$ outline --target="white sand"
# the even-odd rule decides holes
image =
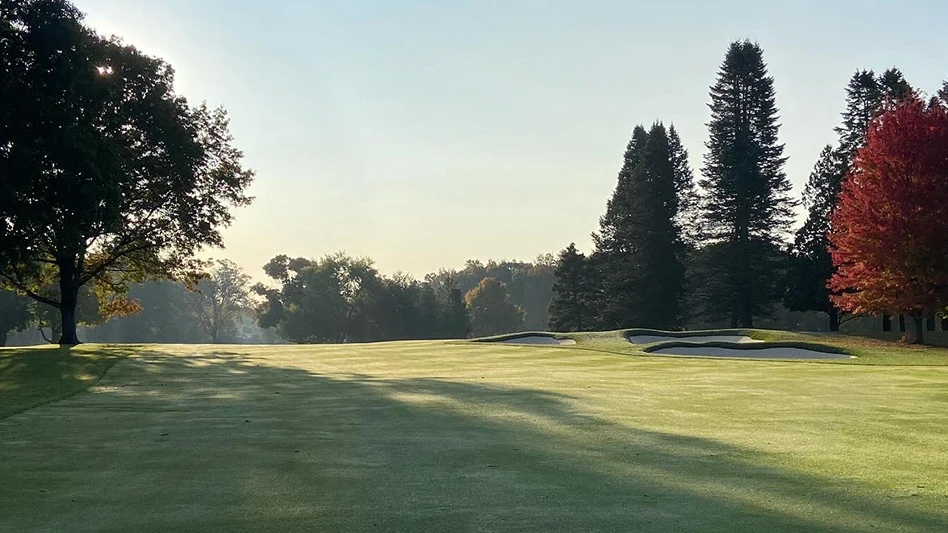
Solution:
[[[719,342],[746,343],[763,342],[746,336],[730,335],[717,335],[699,336],[681,337],[648,335],[635,335],[628,337],[628,340],[634,344],[646,344],[670,341],[675,341],[701,343],[718,341]]]
[[[511,344],[540,345],[572,345],[576,344],[576,341],[571,339],[558,339],[551,337],[535,335],[536,336],[528,336],[505,340],[500,342]]]
[[[766,359],[850,359],[850,355],[832,353],[796,348],[784,348],[780,347],[768,348],[741,349],[697,346],[684,346],[680,347],[664,348],[649,353],[657,355],[673,355],[693,357],[745,358]]]

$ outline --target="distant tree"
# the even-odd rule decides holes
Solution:
[[[442,281],[437,288],[439,304],[438,338],[467,338],[471,333],[471,317],[465,300],[464,293],[459,289],[456,277],[450,274],[442,277]]]
[[[489,277],[484,279],[464,297],[470,314],[472,334],[476,337],[480,337],[518,331],[523,326],[524,312],[522,308],[510,303],[506,287],[503,283]]]
[[[945,80],[941,88],[938,92],[939,97],[944,104],[948,105],[948,80]]]
[[[486,263],[476,260],[468,260],[463,269],[457,272],[446,270],[432,275],[437,276],[446,273],[456,278],[456,282],[462,296],[474,288],[486,277],[491,277],[505,284],[509,294],[511,302],[522,307],[525,312],[525,327],[538,330],[545,329],[548,319],[548,308],[552,296],[553,274],[555,260],[550,256],[541,255],[533,262],[506,260],[497,261],[489,259]]]
[[[768,74],[761,47],[749,41],[731,43],[715,84],[711,88],[711,118],[701,186],[704,190],[701,211],[705,245],[716,244],[716,254],[705,254],[705,259],[715,261],[702,266],[708,283],[713,277],[715,292],[705,291],[701,298],[701,306],[708,317],[730,317],[732,326],[754,327],[754,316],[768,316],[780,293],[781,261],[774,253],[789,228],[794,204],[788,196],[791,186],[784,172],[783,145],[778,142],[779,125],[772,78]]]
[[[948,110],[945,105],[937,102],[929,106],[917,99],[910,99],[890,109],[871,124],[866,145],[859,153],[855,166],[844,184],[840,203],[833,217],[830,238],[833,262],[837,269],[830,282],[830,288],[838,293],[830,296],[836,305],[854,313],[907,313],[915,319],[915,342],[923,343],[924,316],[944,309],[948,303],[948,244],[948,169]]]
[[[849,164],[839,151],[828,144],[823,150],[817,163],[810,175],[803,194],[803,203],[809,212],[803,226],[797,231],[791,251],[787,280],[787,291],[784,303],[791,311],[816,311],[828,313],[830,331],[839,331],[840,312],[830,299],[830,294],[827,284],[834,270],[828,246],[828,236],[831,216],[835,210],[842,187],[842,177],[847,171]]]
[[[10,332],[19,331],[24,331],[29,325],[32,319],[32,316],[29,309],[29,300],[11,291],[0,289],[0,347],[5,346]]]
[[[560,253],[555,272],[554,296],[550,304],[549,326],[552,331],[585,331],[591,329],[594,325],[597,312],[595,305],[597,298],[593,269],[589,260],[576,248],[575,243],[572,243]]]
[[[66,0],[26,0],[4,3],[0,13],[0,101],[17,104],[0,106],[0,177],[0,279],[38,301],[58,309],[61,315],[61,344],[78,344],[76,311],[81,287],[94,283],[97,293],[125,294],[129,284],[150,277],[184,276],[195,270],[194,254],[202,247],[222,245],[219,228],[230,223],[229,207],[250,203],[244,191],[252,180],[252,173],[241,166],[242,154],[232,147],[225,111],[191,106],[173,91],[173,69],[160,59],[150,57],[114,38],[106,40],[84,25],[77,9]],[[41,293],[47,268],[55,270],[58,293],[54,298]]]
[[[149,281],[131,286],[127,298],[138,303],[140,312],[127,316],[116,318],[85,332],[90,342],[136,343],[201,343],[208,342],[209,338],[203,329],[191,303],[192,294],[182,282],[167,281]],[[82,315],[84,306],[80,303],[78,315]]]
[[[331,265],[302,258],[291,259],[283,254],[274,258],[264,266],[265,274],[281,284],[281,289],[271,289],[260,284],[254,285],[254,291],[266,299],[258,310],[258,324],[263,328],[276,327],[281,336],[291,342],[302,343],[336,343],[345,341],[344,331],[347,303],[342,293],[341,281]]]
[[[228,260],[218,260],[206,278],[200,280],[194,291],[190,292],[188,300],[193,312],[212,343],[219,343],[224,340],[235,341],[238,323],[242,315],[251,305],[249,297],[250,279],[236,264]]]

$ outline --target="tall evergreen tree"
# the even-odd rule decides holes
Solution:
[[[680,229],[677,223],[679,206],[675,168],[668,133],[664,126],[657,122],[648,133],[640,125],[634,131],[614,195],[601,222],[602,233],[597,237],[597,253],[601,256],[603,268],[603,326],[620,328],[634,326],[672,329],[680,327],[682,319],[681,302],[684,290],[684,273]]]
[[[809,213],[804,224],[797,232],[791,251],[790,265],[787,281],[787,291],[784,303],[790,310],[826,312],[829,318],[829,329],[836,332],[839,327],[839,311],[831,301],[827,283],[834,270],[828,247],[828,233],[830,229],[830,218],[837,205],[842,186],[842,179],[848,167],[848,162],[837,149],[828,144],[822,151],[819,159],[810,175],[803,194],[803,202]]]
[[[689,162],[687,149],[685,149],[673,123],[668,130],[669,157],[673,168],[676,197],[678,202],[676,221],[683,240],[688,243],[694,242],[697,237],[698,226],[697,211],[699,198],[695,186],[693,172]]]
[[[596,316],[595,301],[596,293],[593,274],[589,259],[576,249],[575,242],[561,252],[554,272],[555,280],[553,288],[554,294],[549,307],[549,328],[555,331],[584,331],[592,328]]]
[[[888,99],[900,102],[914,95],[914,90],[911,85],[907,82],[902,73],[899,69],[894,67],[885,71],[879,76],[878,83],[884,99]]]
[[[873,71],[860,70],[856,72],[850,80],[846,90],[846,108],[842,115],[843,123],[834,130],[840,137],[840,151],[847,160],[852,158],[863,144],[869,124],[883,101],[883,92]]]
[[[948,104],[948,80],[945,80],[941,88],[938,92],[939,97],[944,103]]]
[[[704,291],[701,304],[710,319],[730,317],[733,326],[752,327],[754,316],[768,315],[778,295],[779,263],[777,248],[791,221],[793,203],[788,196],[791,186],[784,172],[783,145],[778,142],[779,125],[772,78],[768,74],[761,47],[749,41],[731,43],[716,82],[711,88],[711,121],[701,185],[705,192],[701,208],[705,244],[719,244],[717,253],[705,255],[712,262],[703,266],[706,273],[714,279],[713,290]]]

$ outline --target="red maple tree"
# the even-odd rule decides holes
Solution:
[[[833,302],[842,309],[862,314],[907,313],[915,319],[916,342],[923,342],[923,317],[948,306],[948,110],[943,103],[910,99],[889,109],[873,122],[868,133],[866,146],[858,153],[853,169],[845,180],[839,204],[832,218],[831,252],[836,271],[829,282]]]

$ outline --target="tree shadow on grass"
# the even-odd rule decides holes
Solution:
[[[948,529],[948,513],[922,509],[915,500],[873,495],[870,489],[775,466],[774,457],[712,440],[627,427],[578,410],[569,395],[475,382],[425,378],[380,378],[364,374],[322,375],[244,355],[214,353],[177,357],[138,351],[90,392],[0,421],[1,442],[0,516],[13,517],[14,531],[728,531],[936,531]]]

